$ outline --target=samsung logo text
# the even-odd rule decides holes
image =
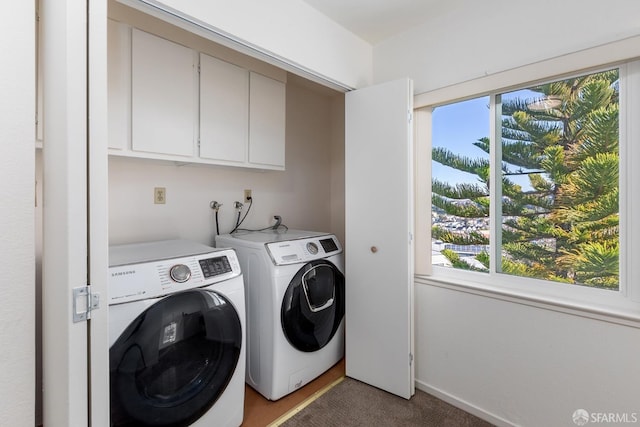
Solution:
[[[122,271],[114,272],[110,275],[113,277],[117,277],[122,276],[131,275],[136,273],[136,270],[125,270],[127,271]]]

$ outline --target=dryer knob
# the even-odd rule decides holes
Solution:
[[[172,266],[169,273],[172,280],[179,283],[183,283],[189,280],[191,276],[191,272],[188,266],[181,264]]]

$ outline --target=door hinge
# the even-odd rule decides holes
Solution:
[[[413,360],[413,355],[411,352],[409,355],[409,366],[412,366]]]
[[[412,111],[408,110],[408,123],[412,123],[413,116]]]
[[[85,321],[91,318],[91,312],[99,308],[100,306],[100,293],[92,293],[90,285],[87,286],[77,287],[73,289],[73,323]]]

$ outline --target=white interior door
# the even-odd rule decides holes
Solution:
[[[346,331],[346,375],[408,399],[414,394],[413,341],[413,207],[412,81],[403,79],[346,93],[346,150],[345,155],[346,231],[345,244],[346,296],[345,321]]]
[[[93,312],[88,322],[89,336],[88,356],[89,360],[89,415],[91,427],[109,427],[110,401],[109,392],[108,291],[108,139],[108,78],[107,43],[108,37],[107,0],[90,0],[88,18],[88,68],[89,72],[88,91],[88,148],[87,152],[88,176],[88,279],[93,292],[101,295],[101,308]]]
[[[107,309],[105,301],[100,309],[94,312],[90,321],[74,322],[73,315],[84,310],[88,304],[73,296],[73,290],[89,284],[106,298],[107,252],[107,184],[106,119],[106,0],[91,0],[87,2],[62,0],[58,2],[42,2],[40,21],[43,37],[44,142],[43,147],[43,424],[47,426],[107,426],[109,406],[108,393],[108,366]]]
[[[43,161],[43,279],[42,287],[43,318],[43,424],[47,426],[86,426],[88,421],[87,324],[72,322],[73,303],[72,289],[87,285],[87,134],[87,97],[86,23],[87,7],[85,2],[68,0],[58,2],[42,1],[40,21],[43,38],[43,114],[44,124]]]

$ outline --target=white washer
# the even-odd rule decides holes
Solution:
[[[234,249],[216,249],[187,240],[171,240],[110,247],[109,307],[110,382],[111,426],[239,426],[243,421],[245,370],[245,307],[243,275]]]
[[[342,248],[337,238],[332,234],[295,230],[280,231],[269,230],[257,232],[242,232],[216,236],[216,247],[233,247],[238,255],[245,280],[245,291],[247,307],[247,383],[268,399],[276,400],[296,390],[317,377],[339,361],[344,356],[344,301],[345,289]]]

